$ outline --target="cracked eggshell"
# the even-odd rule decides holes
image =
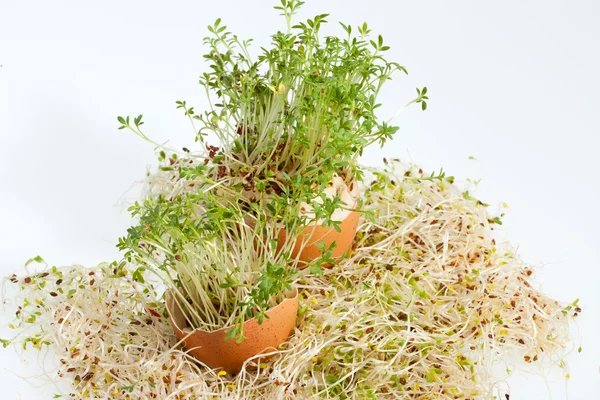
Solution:
[[[183,341],[188,352],[194,357],[211,368],[218,369],[234,374],[240,371],[245,361],[254,356],[276,350],[277,347],[287,340],[295,325],[298,308],[298,292],[296,288],[278,305],[270,309],[266,313],[269,318],[265,318],[262,324],[258,324],[258,320],[254,317],[244,323],[244,336],[248,337],[239,344],[235,339],[225,340],[226,334],[230,327],[225,327],[215,331],[209,332],[200,329],[192,330],[189,326],[184,315],[171,294],[167,292],[166,299],[166,305],[176,336]]]
[[[301,231],[292,252],[292,258],[298,258],[300,266],[304,265],[317,258],[323,253],[320,247],[320,243],[325,243],[325,248],[329,248],[335,241],[336,245],[333,250],[332,258],[340,258],[350,249],[356,236],[360,213],[352,210],[336,210],[332,217],[332,219],[340,222],[341,233],[327,226],[323,227],[319,222],[308,226]],[[354,181],[348,186],[341,178],[336,176],[333,180],[331,186],[325,190],[325,194],[329,197],[333,197],[337,194],[342,201],[355,207],[360,196],[358,184]],[[283,228],[278,234],[279,249],[287,239],[287,232]],[[310,216],[311,212],[307,204],[305,215]]]

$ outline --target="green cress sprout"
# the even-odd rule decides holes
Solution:
[[[333,213],[340,208],[353,208],[355,204],[345,204],[335,195],[328,203],[323,193],[336,175],[341,177],[350,185],[364,176],[356,160],[370,144],[384,145],[399,128],[377,118],[378,96],[384,84],[398,71],[408,73],[404,67],[385,58],[388,47],[381,36],[369,40],[371,30],[366,23],[356,28],[340,23],[344,37],[322,36],[319,31],[327,21],[328,14],[318,15],[304,22],[292,24],[292,17],[304,3],[296,0],[283,0],[277,8],[285,18],[288,30],[273,34],[270,47],[262,48],[259,56],[253,57],[250,50],[251,39],[243,40],[228,31],[219,18],[208,30],[211,35],[203,40],[209,50],[204,56],[209,64],[209,71],[202,74],[200,80],[210,104],[210,110],[198,113],[184,101],[177,101],[177,108],[182,109],[194,127],[196,141],[203,143],[208,171],[202,171],[217,181],[226,181],[228,185],[270,211],[266,204],[279,202],[292,219],[291,224],[302,213],[301,203],[316,211],[299,225],[306,225],[318,221],[324,225],[334,226]],[[122,128],[128,128],[148,140],[140,129],[141,114],[131,124],[128,118],[118,117]],[[417,89],[417,97],[408,104],[420,103],[424,111],[427,105],[427,88]],[[272,212],[271,216],[284,220],[286,216]],[[218,146],[208,143],[216,138]]]
[[[129,208],[133,216],[139,217],[139,223],[128,230],[128,235],[120,239],[118,247],[125,252],[125,260],[140,266],[133,274],[134,279],[144,282],[144,270],[149,269],[162,278],[169,287],[174,288],[175,299],[191,327],[211,331],[231,326],[227,338],[243,339],[243,323],[248,319],[256,317],[261,324],[268,309],[280,303],[291,289],[295,274],[293,264],[289,258],[289,249],[276,250],[277,226],[263,214],[258,213],[253,216],[240,207],[242,203],[215,196],[215,190],[199,190],[169,199],[159,196],[155,199],[150,198]]]

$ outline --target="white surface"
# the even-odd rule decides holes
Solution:
[[[409,158],[430,170],[441,167],[458,178],[483,178],[478,195],[489,203],[507,202],[509,207],[504,229],[525,259],[542,265],[536,274],[545,291],[567,302],[579,296],[584,311],[578,325],[584,352],[568,357],[572,377],[567,386],[559,371],[549,376],[549,390],[542,378],[518,376],[511,380],[511,400],[565,398],[565,387],[571,400],[600,398],[600,375],[598,270],[600,262],[598,155],[600,126],[600,51],[600,4],[596,1],[507,0],[502,2],[466,1],[329,0],[308,2],[301,14],[302,18],[325,12],[334,14],[329,20],[359,24],[365,19],[392,47],[389,55],[407,67],[412,75],[392,81],[382,98],[381,116],[388,117],[415,94],[413,87],[427,85],[431,99],[427,113],[412,107],[397,120],[401,128],[395,141],[384,150],[372,149],[363,161],[378,165],[382,156]],[[205,105],[197,77],[204,69],[202,41],[206,26],[220,16],[234,32],[263,44],[275,27],[283,29],[283,22],[271,8],[275,1],[99,1],[95,2],[0,0],[0,259],[1,275],[9,274],[31,256],[39,254],[53,264],[94,263],[119,257],[114,245],[130,222],[124,207],[117,205],[133,181],[144,176],[146,166],[155,163],[152,147],[131,134],[117,130],[116,115],[144,113],[148,135],[178,146],[191,144],[192,132],[173,102],[186,99],[201,110]],[[12,351],[0,350],[0,385],[3,399],[49,399],[55,388],[33,388],[13,374],[32,375],[38,373],[35,362],[23,365]],[[333,22],[327,32],[341,32]]]

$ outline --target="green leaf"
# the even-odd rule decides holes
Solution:
[[[134,388],[135,388],[136,384],[131,384],[133,385],[124,386],[123,385],[122,390],[126,391],[130,393],[132,393]]]
[[[350,25],[345,25],[344,23],[340,22],[339,23],[342,27],[350,36],[351,32],[352,29]]]
[[[7,348],[11,343],[11,341],[3,339],[0,339],[0,342],[3,346],[3,348]]]
[[[470,197],[469,191],[465,191],[463,194],[463,198],[470,201],[476,201],[476,198],[475,198],[471,196]]]
[[[145,271],[145,268],[141,267],[139,267],[133,272],[132,277],[132,279],[137,282],[141,283],[145,283],[145,280],[143,275]]]
[[[436,381],[437,379],[437,375],[435,370],[433,368],[426,373],[426,379],[428,383],[432,383]]]
[[[493,219],[487,220],[491,223],[494,223],[500,225],[502,225],[503,224],[500,218],[498,217],[494,217]]]
[[[324,271],[321,265],[312,265],[310,268],[310,273],[313,275],[318,276],[322,276],[324,275]]]
[[[45,262],[42,257],[38,255],[28,260],[25,264],[25,266],[27,266],[33,262],[39,263],[43,263]]]

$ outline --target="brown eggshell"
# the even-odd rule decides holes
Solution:
[[[167,309],[170,315],[171,323],[178,338],[184,342],[186,348],[191,355],[211,368],[221,369],[232,375],[240,371],[244,362],[253,356],[275,350],[281,344],[286,341],[295,325],[298,308],[298,292],[295,288],[283,302],[267,311],[267,316],[259,326],[257,318],[250,319],[244,323],[244,335],[248,338],[237,344],[236,339],[225,340],[227,327],[211,332],[198,329],[191,332],[185,317],[171,295],[167,294]]]
[[[327,250],[335,241],[336,245],[332,252],[332,258],[340,258],[349,250],[356,236],[360,213],[356,211],[352,211],[348,215],[340,224],[341,232],[327,226],[319,226],[311,225],[303,229],[299,235],[291,254],[293,259],[297,257],[300,262],[301,266],[321,256],[323,252],[319,247],[323,242]],[[288,233],[283,229],[278,232],[278,243],[282,246],[286,239]],[[307,243],[302,248],[303,242]]]

